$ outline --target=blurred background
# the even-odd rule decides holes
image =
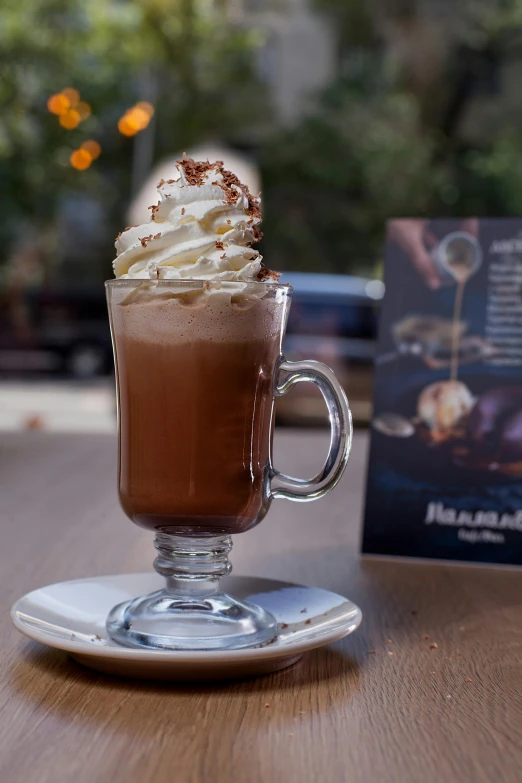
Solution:
[[[148,205],[155,202],[154,185],[183,151],[198,157],[220,158],[255,188],[263,188],[264,237],[262,249],[268,266],[280,270],[296,290],[286,348],[287,358],[320,358],[335,369],[349,393],[357,422],[367,422],[371,409],[372,361],[379,307],[385,222],[388,217],[519,216],[522,212],[522,0],[132,0],[3,0],[0,17],[0,429],[114,430],[115,422],[111,352],[102,281],[112,276],[113,239],[122,227],[146,218]],[[324,419],[322,404],[313,390],[287,396],[278,411],[281,424],[320,424]]]

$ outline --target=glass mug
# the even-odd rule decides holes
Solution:
[[[209,281],[169,281],[113,280],[106,283],[117,382],[119,445],[119,496],[124,512],[137,524],[155,532],[156,571],[167,579],[164,589],[116,606],[110,613],[106,624],[110,637],[126,646],[154,649],[203,650],[237,649],[271,643],[277,636],[277,622],[266,610],[219,591],[219,580],[230,572],[231,535],[246,531],[262,520],[275,497],[305,502],[322,497],[338,483],[348,459],[352,435],[351,416],[344,391],[330,368],[316,361],[287,362],[281,352],[291,299],[291,287],[276,283],[250,282],[242,291],[237,284]],[[317,384],[327,405],[331,428],[330,448],[323,469],[311,480],[292,478],[277,471],[271,462],[275,398],[288,392],[297,383],[306,381]]]

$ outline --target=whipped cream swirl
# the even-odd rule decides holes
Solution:
[[[151,208],[151,219],[149,223],[128,228],[119,235],[115,244],[117,256],[113,263],[115,275],[120,278],[152,279],[202,279],[244,282],[279,278],[264,267],[259,252],[249,246],[261,238],[259,199],[251,195],[234,174],[225,170],[222,163],[197,162],[185,158],[177,162],[179,178],[160,182],[158,186],[160,201]]]

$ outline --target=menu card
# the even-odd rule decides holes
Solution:
[[[375,368],[374,405],[362,549],[364,553],[511,564],[522,564],[522,219],[455,219],[451,220],[392,220],[388,226],[385,265],[385,287]]]

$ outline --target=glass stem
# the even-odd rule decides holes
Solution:
[[[220,579],[231,572],[232,567],[227,557],[232,548],[231,536],[193,537],[156,533],[155,544],[158,554],[154,562],[154,569],[166,579],[166,589],[168,593],[201,596],[217,593]]]

